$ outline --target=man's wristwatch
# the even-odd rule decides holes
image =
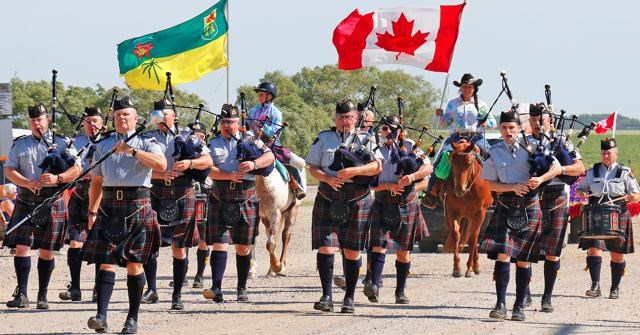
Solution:
[[[57,176],[57,184],[62,184],[63,182],[63,178],[60,174],[58,175]]]
[[[132,157],[135,157],[137,153],[136,149],[132,148],[132,154],[131,152]]]

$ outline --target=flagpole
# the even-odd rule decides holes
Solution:
[[[617,111],[614,111],[614,119],[613,128],[612,137],[615,138],[615,134],[617,123]]]
[[[230,11],[230,4],[231,0],[228,0],[225,9],[226,13],[227,27],[226,50],[227,63],[226,70],[226,102],[231,104],[230,95],[230,56],[229,49],[230,41],[229,43],[230,37],[230,15],[229,17]]]

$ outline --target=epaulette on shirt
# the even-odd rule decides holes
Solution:
[[[19,136],[13,140],[12,149],[13,147],[14,145],[15,147],[16,142],[25,138],[29,136],[32,136],[30,135],[23,135]]]
[[[312,143],[312,145],[315,145],[319,140],[320,135],[324,133],[335,133],[336,131],[336,127],[334,126],[335,127],[330,127],[330,129],[322,130],[316,137]]]

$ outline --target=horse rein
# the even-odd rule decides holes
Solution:
[[[471,181],[466,188],[463,193],[460,197],[461,197],[467,194],[471,189],[480,174],[479,173],[475,173],[475,166],[476,164],[480,164],[474,156],[473,162],[471,165],[471,177],[467,178],[467,182]],[[474,151],[472,151],[467,153],[463,152],[454,153],[454,155],[463,155],[465,156],[470,155],[474,155],[478,154]],[[456,185],[456,179],[454,176],[454,188]]]

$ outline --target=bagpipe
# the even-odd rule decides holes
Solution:
[[[395,141],[396,136],[392,133],[390,137],[397,148],[397,155],[391,154],[391,163],[397,164],[395,175],[402,177],[416,172],[424,163],[424,158],[435,156],[435,147],[444,139],[441,135],[437,137],[428,132],[428,128],[423,126],[420,130],[406,125],[404,121],[404,99],[399,95],[397,98],[398,116],[399,121],[397,139],[397,144]],[[419,136],[411,148],[406,148],[404,143],[406,131],[408,129],[421,132]],[[426,153],[420,153],[420,149],[424,135],[432,137],[434,141],[428,149]],[[414,181],[418,182],[419,180]]]
[[[174,152],[172,156],[175,161],[190,160],[199,158],[202,154],[203,149],[206,143],[195,135],[195,129],[191,127],[191,134],[185,138],[179,131],[178,118],[176,117],[175,125],[178,133],[174,133],[172,129],[166,127],[170,133],[174,136]],[[211,169],[210,168],[202,170],[190,168],[184,171],[184,175],[203,184]],[[171,72],[166,72],[167,77],[164,95],[163,99],[168,99],[171,103],[173,109],[176,113],[175,97],[171,81]],[[164,112],[161,110],[154,110],[152,113],[152,119],[162,120],[164,117]],[[204,110],[204,105],[199,103],[198,111],[194,124],[201,124],[200,121],[201,114]],[[164,122],[157,122],[161,124]]]
[[[247,109],[246,96],[244,92],[240,92],[240,138],[236,138],[237,142],[236,151],[236,159],[241,162],[248,161],[254,161],[264,154],[264,148],[257,146],[256,142],[259,138],[259,134],[254,134],[251,136],[247,136],[247,126],[246,122],[247,116]],[[251,175],[268,176],[273,171],[275,164],[271,164],[263,168],[258,168],[249,172]]]
[[[57,70],[53,69],[52,72],[52,87],[51,110],[51,122],[50,129],[52,136],[52,142],[48,143],[43,133],[39,131],[42,139],[43,139],[48,147],[48,153],[42,162],[38,167],[42,170],[42,173],[48,173],[56,175],[63,173],[75,164],[76,155],[71,154],[70,149],[71,144],[69,140],[65,138],[67,144],[64,150],[60,151],[56,142],[56,136],[57,128],[56,117],[58,105],[57,88],[56,89],[57,77]]]
[[[347,129],[343,129],[343,134],[341,144],[338,149],[334,152],[334,159],[328,168],[333,171],[338,171],[346,168],[362,166],[374,160],[373,152],[376,150],[369,150],[368,146],[372,138],[378,139],[377,133],[379,128],[382,124],[387,122],[384,116],[381,119],[374,127],[372,131],[373,135],[368,135],[364,141],[357,146],[356,140],[359,135],[364,133],[360,131],[364,120],[363,115],[360,115],[354,131],[346,139],[344,135]],[[352,178],[355,184],[368,187],[377,184],[377,176],[363,176],[359,175]],[[375,105],[375,99],[376,87],[371,85],[369,96],[364,106],[364,110],[371,110],[380,115]]]

